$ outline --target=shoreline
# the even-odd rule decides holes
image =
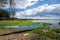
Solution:
[[[1,29],[0,27],[0,35],[9,34],[21,33],[25,31],[25,32],[28,31],[33,30],[31,29],[15,29],[17,28],[13,29],[15,28],[8,29],[4,28],[6,29]]]

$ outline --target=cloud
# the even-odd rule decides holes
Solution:
[[[59,17],[55,16],[48,17],[46,16],[44,17],[36,16],[34,17],[25,17],[25,19],[59,19]]]
[[[16,3],[16,8],[22,8],[20,9],[25,8],[29,6],[33,5],[39,1],[37,0],[17,0]]]
[[[45,4],[41,6],[39,6],[33,9],[29,9],[22,12],[20,12],[18,13],[22,15],[20,16],[16,15],[19,17],[21,17],[21,16],[25,18],[32,18],[30,19],[35,18],[42,18],[55,19],[60,19],[59,16],[60,18],[60,10],[59,12],[60,8],[60,4],[53,4],[51,5]]]

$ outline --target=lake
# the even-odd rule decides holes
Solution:
[[[59,21],[60,23],[60,19],[54,19],[56,20],[52,19],[37,19],[35,20],[31,20],[29,21],[36,22],[44,22],[51,23],[52,24],[52,28],[60,28]],[[32,24],[34,25],[26,26],[7,26],[4,28],[28,28],[29,29],[36,28],[44,26],[43,24]]]
[[[40,19],[36,20],[31,20],[34,22],[46,22],[51,23],[53,28],[60,28],[59,21],[60,23],[60,19]]]
[[[41,24],[36,24],[25,26],[5,26],[5,28],[16,28],[27,29],[33,29],[44,26],[44,25],[40,23]]]

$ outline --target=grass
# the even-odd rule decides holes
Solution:
[[[0,22],[0,26],[23,26],[35,24],[39,24],[39,22],[34,22],[26,20],[3,20],[1,21]]]
[[[57,33],[60,33],[60,28],[56,29],[52,29],[50,28],[51,26],[50,25],[52,24],[47,23],[43,23],[43,24],[44,26],[30,31],[27,33],[30,33],[30,40],[38,40],[36,39],[41,40],[60,40],[60,34]],[[34,22],[26,20],[4,20],[0,21],[0,27],[5,26],[24,26],[29,25],[42,23],[43,22]],[[9,29],[8,31],[6,30],[4,30],[7,31],[8,33]],[[37,37],[36,35],[37,33]]]
[[[59,40],[60,38],[60,34],[57,33],[58,31],[59,33],[60,31],[58,29],[57,32],[56,32],[56,29],[53,30],[49,27],[51,26],[46,25],[46,28],[45,26],[43,27],[38,28],[33,30],[29,32],[31,35],[34,34],[32,35],[36,34],[35,35],[37,34],[36,38],[35,36],[32,36],[30,38],[31,40],[35,39],[38,40],[36,39],[41,40]],[[38,38],[37,39],[37,37],[38,37]]]
[[[58,33],[60,33],[60,28],[54,28],[56,29],[51,29],[54,31]]]

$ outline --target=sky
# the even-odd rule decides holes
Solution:
[[[16,5],[14,6],[15,8],[16,13],[15,16],[17,18],[30,19],[60,19],[59,16],[60,18],[60,0],[15,0]]]

